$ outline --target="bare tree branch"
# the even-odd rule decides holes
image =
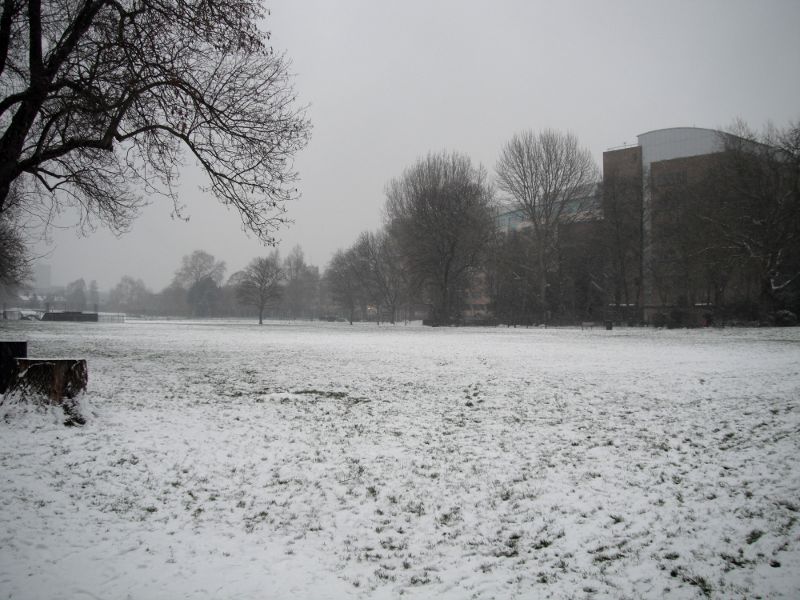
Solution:
[[[306,144],[310,127],[292,89],[288,60],[267,46],[269,34],[258,28],[263,12],[258,0],[198,0],[176,3],[169,0],[4,0],[0,34],[0,215],[6,208],[11,183],[16,182],[27,189],[26,200],[50,204],[58,211],[68,204],[79,207],[86,219],[96,218],[116,231],[124,231],[143,202],[139,186],[168,197],[179,207],[173,186],[183,153],[193,156],[209,177],[209,190],[223,203],[237,208],[244,227],[266,242],[273,242],[273,232],[285,222],[285,204],[298,195],[292,157]],[[114,194],[126,199],[110,208],[105,206]]]

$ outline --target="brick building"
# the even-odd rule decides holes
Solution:
[[[561,254],[554,280],[560,305],[554,307],[567,320],[607,318],[624,322],[655,322],[666,317],[680,324],[701,324],[726,303],[754,300],[758,295],[758,280],[742,265],[735,265],[717,249],[703,249],[704,224],[697,209],[707,203],[709,174],[726,147],[730,135],[715,130],[691,127],[653,130],[638,136],[636,145],[608,150],[603,153],[603,182],[587,189],[580,203],[583,208],[577,219],[571,218],[559,228]],[[511,209],[497,215],[497,228],[508,233],[525,231],[529,226],[522,211]]]
[[[720,257],[702,249],[703,223],[694,216],[697,205],[705,201],[704,187],[709,171],[725,148],[727,134],[714,130],[691,127],[655,130],[639,135],[637,146],[609,150],[603,154],[603,220],[607,238],[610,303],[626,308],[630,319],[650,322],[662,315],[680,314],[687,324],[698,324],[708,317],[727,293],[727,300],[753,297],[758,288],[749,272],[726,270],[724,275],[719,268]]]

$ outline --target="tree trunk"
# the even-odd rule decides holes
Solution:
[[[544,254],[545,250],[543,246],[539,250],[538,255],[539,271],[540,269],[539,278],[539,300],[541,308],[542,322],[546,324],[547,322],[547,283],[546,260]]]
[[[767,275],[762,276],[761,287],[759,298],[759,319],[764,322],[775,309],[775,295],[773,289],[771,278]]]

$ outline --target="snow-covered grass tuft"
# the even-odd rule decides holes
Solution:
[[[437,329],[290,323],[174,322],[111,324],[23,323],[2,325],[10,336],[29,339],[29,354],[87,357],[90,368],[84,427],[64,428],[64,417],[4,403],[0,435],[0,592],[8,598],[128,597],[133,598],[395,598],[664,597],[669,598],[800,597],[800,329],[690,331],[539,329]]]

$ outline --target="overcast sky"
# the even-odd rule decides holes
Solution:
[[[350,245],[360,232],[381,226],[385,184],[429,151],[458,150],[492,171],[502,145],[518,130],[550,128],[573,131],[600,163],[603,150],[636,141],[638,133],[674,126],[728,127],[738,116],[759,129],[770,120],[780,127],[800,118],[800,0],[589,1],[355,0],[267,0],[271,14],[267,22],[275,47],[286,51],[293,63],[295,86],[313,124],[312,141],[297,159],[303,197],[287,207],[294,224],[278,233],[282,255],[300,243],[309,262],[323,269],[333,251]],[[201,248],[227,263],[229,275],[268,250],[242,231],[237,216],[197,189],[198,174],[190,166],[184,173],[181,193],[190,221],[171,220],[171,207],[161,201],[147,207],[130,232],[118,239],[103,229],[81,238],[71,229],[53,231],[50,245],[39,244],[40,261],[52,265],[52,284],[63,284],[81,277],[109,290],[125,274],[141,279],[156,292],[169,283],[183,256]]]

